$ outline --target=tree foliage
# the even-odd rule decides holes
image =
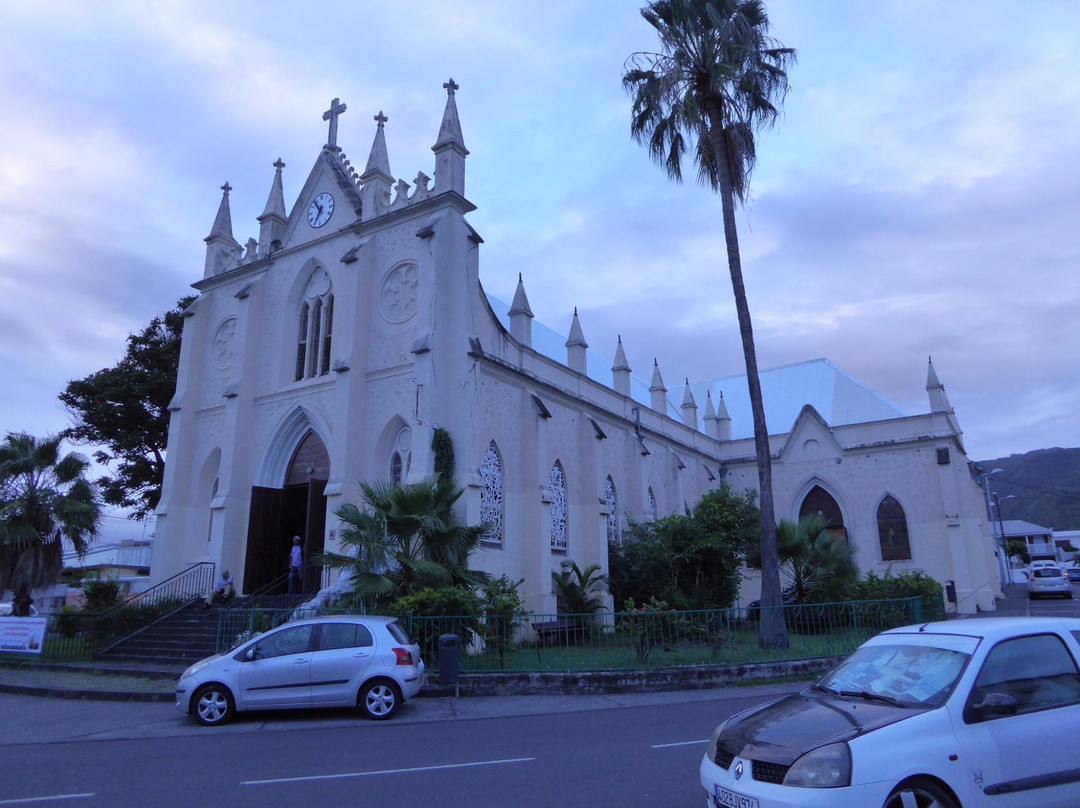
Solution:
[[[602,597],[604,585],[608,582],[607,576],[600,572],[600,564],[591,564],[582,569],[573,560],[563,560],[559,570],[551,573],[553,586],[557,599],[557,609],[561,614],[580,615],[594,614],[603,607]]]
[[[618,607],[628,602],[647,603],[654,599],[678,609],[725,608],[733,604],[737,597],[741,576],[740,569],[746,545],[757,542],[759,517],[753,490],[737,493],[725,484],[702,497],[688,515],[672,515],[647,523],[630,522],[622,542],[609,546],[609,565],[612,593]]]
[[[729,271],[737,311],[752,412],[758,469],[761,522],[762,601],[765,606],[779,606],[781,602],[769,439],[758,373],[751,318],[744,285],[734,206],[747,198],[750,175],[756,161],[755,131],[775,123],[788,86],[786,71],[795,54],[768,35],[769,21],[762,0],[652,0],[641,13],[659,36],[660,52],[633,53],[624,65],[623,86],[632,96],[631,134],[676,182],[682,179],[682,160],[692,151],[699,180],[720,195]],[[788,640],[780,609],[770,608],[759,625],[759,643],[764,649],[787,648]]]
[[[175,393],[184,310],[195,298],[190,296],[181,299],[173,310],[153,319],[141,333],[129,335],[125,355],[114,367],[102,369],[82,379],[70,381],[59,397],[71,414],[75,424],[62,433],[62,437],[79,443],[105,447],[94,452],[93,459],[114,471],[100,479],[103,498],[107,504],[132,509],[132,518],[143,518],[154,510],[160,498],[169,422],[168,404]]]
[[[347,502],[336,509],[335,514],[341,522],[340,540],[352,550],[349,554],[324,553],[315,560],[318,564],[351,572],[354,598],[366,604],[385,603],[427,587],[436,589],[456,585],[468,587],[482,586],[489,578],[488,574],[469,569],[469,559],[488,529],[488,525],[466,526],[457,523],[452,509],[464,491],[450,480],[432,477],[410,484],[360,482],[363,506]]]
[[[101,507],[95,486],[87,477],[89,461],[77,453],[61,454],[61,437],[53,436],[41,439],[22,433],[9,433],[0,445],[0,590],[8,588],[15,590],[13,612],[20,617],[29,613],[31,589],[50,585],[59,580],[63,564],[63,540],[67,540],[80,556],[84,555],[91,540],[97,533],[101,515]]]
[[[844,590],[858,578],[853,549],[844,536],[829,530],[827,520],[817,514],[802,517],[797,523],[782,519],[778,525],[778,545],[781,564],[781,575],[786,585],[794,590],[796,603],[837,601],[843,597]]]

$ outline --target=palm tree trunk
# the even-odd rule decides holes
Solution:
[[[771,453],[756,358],[751,318],[743,279],[735,215],[734,192],[726,140],[723,133],[723,118],[718,104],[707,102],[706,109],[709,121],[709,136],[719,183],[729,271],[736,306],[753,418],[755,446],[759,483],[759,497],[761,520],[761,604],[759,628],[759,646],[765,650],[786,649],[789,643],[782,607],[776,528],[772,486]]]

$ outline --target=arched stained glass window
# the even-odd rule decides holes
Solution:
[[[892,495],[886,495],[878,506],[877,519],[880,547],[883,561],[903,561],[912,559],[905,512],[899,502]]]
[[[617,507],[617,500],[615,488],[612,478],[609,475],[605,481],[604,490],[604,498],[606,507],[608,512],[607,517],[607,539],[610,544],[618,544],[621,540]]]
[[[647,493],[646,510],[646,517],[648,521],[654,521],[657,517],[657,503],[653,490],[650,486]]]
[[[327,374],[330,369],[333,311],[333,297],[330,277],[323,268],[317,268],[312,273],[305,290],[299,311],[296,363],[294,377],[295,381]]]
[[[568,546],[566,488],[565,474],[560,462],[556,461],[550,470],[549,483],[551,531],[550,539],[551,543],[551,549],[560,552],[567,552]]]
[[[829,532],[847,539],[847,531],[844,523],[842,511],[833,496],[820,486],[814,486],[805,497],[799,512],[799,519],[811,515],[821,515],[827,522]]]
[[[492,526],[482,539],[486,542],[502,544],[504,538],[503,487],[503,468],[501,458],[493,440],[485,451],[481,462],[480,471],[483,482],[481,493],[480,521]]]
[[[401,428],[395,437],[390,460],[390,477],[392,482],[396,484],[402,484],[408,476],[411,466],[411,429],[407,426]]]

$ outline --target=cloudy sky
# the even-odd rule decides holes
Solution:
[[[431,171],[447,78],[454,77],[468,157],[465,193],[479,207],[469,219],[482,236],[481,279],[489,293],[509,301],[521,272],[537,320],[565,333],[575,305],[593,351],[611,357],[619,333],[634,372],[647,379],[655,356],[669,385],[743,372],[717,199],[693,184],[674,186],[629,137],[629,102],[619,83],[625,57],[657,43],[633,0],[325,2],[112,1],[0,0],[0,416],[0,428],[43,434],[66,427],[69,417],[55,398],[66,383],[117,361],[128,335],[171,306],[202,273],[204,246],[225,180],[231,182],[234,233],[241,243],[256,235],[278,156],[285,161],[285,192],[290,206],[327,136],[321,114],[335,96],[347,104],[338,140],[354,163],[365,163],[379,110],[383,110],[392,171],[406,180]],[[762,368],[825,356],[910,413],[926,412],[926,360],[930,354],[964,428],[969,455],[977,460],[1045,447],[1080,445],[1080,280],[1080,4],[1070,0],[768,0],[773,35],[798,50],[784,116],[760,141],[751,199],[739,218],[744,266]]]

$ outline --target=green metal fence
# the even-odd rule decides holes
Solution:
[[[782,606],[790,637],[790,647],[782,651],[764,651],[758,648],[756,611],[743,609],[684,611],[639,611],[588,615],[532,614],[512,619],[484,617],[430,617],[407,614],[401,623],[420,648],[429,670],[437,671],[440,636],[457,635],[460,671],[467,673],[511,671],[528,672],[575,672],[703,665],[728,665],[828,657],[850,653],[869,637],[885,629],[924,621],[922,602],[918,597],[906,599]],[[227,651],[255,635],[291,620],[314,615],[303,610],[275,609],[223,610],[219,613],[218,651]]]
[[[103,612],[93,613],[63,611],[59,613],[39,615],[48,621],[41,654],[3,654],[0,659],[51,661],[74,661],[87,660],[139,629],[205,595],[210,589],[214,580],[214,564],[201,562],[147,590],[132,597]]]

